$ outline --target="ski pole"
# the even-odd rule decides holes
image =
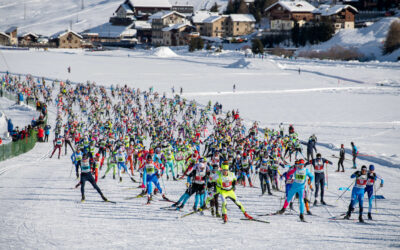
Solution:
[[[165,194],[167,194],[164,181],[161,175],[160,179],[161,178],[164,190],[165,190]]]
[[[376,193],[377,191],[374,184],[374,194],[375,192],[374,196],[375,202],[375,208],[377,214],[377,204]]]
[[[328,171],[327,167],[328,169],[328,164],[326,164],[326,170],[325,168],[326,172],[326,174],[327,184],[326,182],[327,186],[327,191],[329,186],[328,175]]]
[[[349,190],[352,185],[354,185],[355,182],[353,180],[352,182],[346,189],[338,198],[336,201],[337,201]]]
[[[74,164],[72,162],[72,164],[69,177],[71,177],[72,173],[72,171]]]

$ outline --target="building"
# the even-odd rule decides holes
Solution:
[[[151,42],[152,32],[151,23],[147,21],[135,21],[133,25],[133,28],[137,30],[137,37],[138,41],[145,43]]]
[[[271,30],[289,30],[293,28],[296,21],[300,26],[301,26],[310,21],[314,18],[313,12],[315,11],[315,7],[305,1],[293,1],[281,0],[272,5],[265,9],[265,13],[267,17],[270,21]]]
[[[247,14],[231,14],[230,16],[229,14],[228,26],[227,35],[232,37],[246,35],[253,33],[256,20],[255,19],[253,15]]]
[[[166,27],[162,29],[163,37],[163,45],[168,46],[180,46],[189,44],[191,38],[200,36],[198,32],[196,32],[196,27],[188,23],[185,23],[181,24],[175,24],[171,26]]]
[[[23,35],[18,38],[18,42],[20,46],[31,46],[38,43],[39,36],[37,34],[30,32],[27,33]]]
[[[202,35],[210,37],[226,37],[227,35],[227,30],[229,30],[228,26],[229,24],[229,15],[220,15],[216,16],[211,16],[203,21],[204,23],[204,29],[202,33],[200,34]]]
[[[14,27],[11,27],[4,32],[6,34],[10,37],[10,45],[17,46],[18,44],[17,27],[13,26]]]
[[[11,45],[11,37],[5,33],[4,32],[0,32],[0,45],[8,46]]]
[[[219,13],[217,12],[201,11],[197,11],[190,17],[191,21],[196,28],[197,32],[201,34],[199,35],[206,36],[206,32],[205,23],[205,22],[203,21],[212,16],[219,16]]]
[[[125,2],[118,7],[115,13],[116,16],[112,19],[131,19],[134,17],[139,20],[146,20],[151,15],[161,11],[172,11],[172,6],[168,0],[125,0]]]
[[[193,5],[185,4],[187,5],[183,4],[176,4],[172,6],[172,10],[186,15],[186,16],[190,16],[194,13],[194,9]]]
[[[57,47],[60,48],[81,48],[83,43],[83,37],[77,33],[71,30],[66,30],[68,31],[62,31],[55,34],[50,37],[50,42],[55,42]]]
[[[187,23],[186,16],[183,14],[179,13],[175,11],[162,11],[154,14],[149,17],[151,23],[152,33],[152,44],[155,45],[162,45],[163,43],[163,33],[162,29],[169,26],[176,24],[182,24]]]
[[[128,26],[117,25],[113,25],[112,23],[105,23],[84,31],[82,33],[83,39],[91,41],[95,45],[111,46],[128,47],[128,48],[133,47],[137,44],[137,38],[136,40],[137,31],[134,27],[134,23]]]
[[[357,9],[350,5],[336,5],[332,6],[326,5],[322,5],[314,11],[315,19],[316,21],[320,21],[328,23],[332,23],[336,31],[343,29],[354,29],[355,23],[355,16],[358,12]]]

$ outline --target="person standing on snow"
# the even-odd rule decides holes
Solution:
[[[314,161],[314,150],[316,154],[317,153],[316,144],[317,139],[315,135],[311,135],[309,139],[307,145],[307,161],[310,161],[310,157],[312,161],[313,159]]]
[[[104,196],[102,192],[96,183],[91,173],[91,169],[89,161],[89,157],[88,154],[84,154],[82,159],[81,166],[81,179],[79,184],[81,185],[81,193],[82,197],[81,202],[84,202],[85,200],[85,189],[84,191],[85,186],[85,182],[88,181],[92,184],[93,188],[98,192],[103,200],[104,201],[108,201],[108,199]]]
[[[344,146],[345,145],[341,144],[340,152],[339,153],[338,168],[336,172],[339,172],[340,170],[340,165],[342,168],[342,172],[344,172],[344,167],[343,163],[345,159],[345,151]]]
[[[63,145],[64,142],[61,136],[58,136],[55,140],[54,138],[53,144],[54,148],[52,153],[50,157],[51,159],[57,149],[59,150],[58,155],[58,159],[60,159],[61,149]]]

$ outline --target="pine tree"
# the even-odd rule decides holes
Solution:
[[[293,44],[294,44],[297,48],[299,44],[300,28],[298,22],[296,21],[294,26],[292,30],[291,31],[291,36]]]
[[[240,0],[239,7],[237,11],[237,13],[242,14],[248,14],[249,12],[247,5],[245,1],[246,0]]]
[[[253,39],[252,42],[252,52],[255,54],[262,54],[264,52],[263,47],[263,46],[262,42],[258,39]]]
[[[233,14],[234,12],[234,6],[232,0],[229,0],[226,8],[225,14]]]
[[[212,7],[211,6],[210,12],[218,12],[219,10],[219,8],[217,3],[216,1]]]

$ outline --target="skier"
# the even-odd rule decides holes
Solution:
[[[383,178],[378,175],[374,172],[375,170],[375,169],[374,165],[370,165],[369,168],[369,170],[367,176],[368,180],[366,186],[365,191],[368,195],[369,204],[368,215],[368,219],[371,220],[372,220],[372,215],[371,213],[372,209],[372,204],[374,189],[374,184],[377,179],[379,179],[381,180],[380,187],[383,187],[384,182]]]
[[[316,139],[315,135],[311,135],[309,139],[307,145],[307,161],[310,161],[310,157],[312,161],[313,159],[314,161],[314,154],[313,154],[315,150],[315,153],[317,153],[316,144]]]
[[[216,181],[217,187],[217,192],[219,193],[222,200],[222,215],[224,223],[226,223],[228,219],[227,215],[227,211],[226,207],[227,203],[227,198],[231,199],[241,210],[246,218],[250,220],[253,219],[250,215],[248,215],[243,206],[237,199],[234,190],[235,192],[235,187],[237,179],[235,175],[231,172],[229,171],[229,167],[228,165],[224,165],[220,168],[222,168],[222,173],[218,171],[218,177]]]
[[[324,169],[325,164],[332,164],[332,162],[324,158],[322,158],[320,153],[316,154],[316,159],[312,160],[304,165],[306,166],[312,164],[314,168],[315,178],[315,197],[314,206],[318,205],[317,204],[317,200],[319,188],[320,184],[321,186],[321,202],[323,205],[327,205],[326,204],[324,200],[325,178],[325,174]]]
[[[51,159],[57,149],[59,150],[58,155],[58,159],[60,159],[61,149],[63,144],[63,140],[61,136],[58,136],[55,140],[54,138],[53,144],[54,148],[52,153],[50,157]]]
[[[358,153],[357,147],[353,144],[355,143],[351,142],[352,152],[353,160],[352,158],[353,164],[353,169],[356,169],[357,168],[356,163],[356,159],[358,155],[359,151]]]
[[[102,177],[103,180],[111,169],[112,167],[113,171],[113,179],[115,179],[116,169],[117,164],[116,161],[115,156],[117,152],[116,151],[112,151],[109,156],[107,160],[107,168],[103,176]]]
[[[89,158],[88,154],[84,154],[82,159],[81,168],[81,178],[80,182],[81,186],[81,193],[82,197],[81,202],[84,202],[85,200],[85,195],[84,191],[85,186],[85,182],[88,181],[92,184],[93,188],[99,193],[103,200],[103,201],[107,202],[108,200],[103,194],[102,192],[96,183],[91,173],[91,170],[89,162]]]
[[[340,170],[340,165],[342,168],[342,172],[344,172],[344,168],[343,163],[345,159],[345,151],[344,146],[345,145],[341,144],[340,152],[339,153],[338,168],[336,172],[339,172]]]
[[[147,204],[149,204],[152,199],[152,191],[153,193],[152,185],[153,183],[160,192],[161,193],[164,200],[168,200],[163,193],[163,191],[159,183],[159,181],[160,175],[159,170],[155,162],[154,163],[150,155],[148,155],[146,163],[141,167],[144,168],[144,173],[146,176],[146,183],[148,199]]]
[[[357,171],[352,174],[350,178],[356,178],[355,184],[352,190],[351,201],[348,210],[346,214],[345,219],[350,219],[351,215],[351,214],[354,210],[355,203],[358,201],[359,203],[359,222],[364,222],[362,215],[363,215],[363,202],[365,190],[368,181],[367,168],[367,167],[363,165],[361,169],[361,171]]]
[[[309,177],[311,182],[313,181],[314,177],[312,173],[306,168],[304,166],[304,160],[302,159],[297,162],[297,163],[294,168],[289,171],[288,171],[287,175],[293,175],[294,177],[294,181],[290,189],[287,197],[286,198],[284,205],[281,210],[278,211],[277,214],[283,214],[285,211],[291,200],[296,193],[298,193],[299,197],[300,209],[300,220],[304,222],[304,208],[305,208],[303,196],[306,182],[306,177],[308,176]]]
[[[263,160],[262,160],[261,164],[258,167],[259,171],[259,176],[262,193],[263,196],[266,191],[267,188],[268,190],[268,194],[271,195],[272,195],[271,191],[269,178],[268,175],[269,168],[267,159]],[[258,170],[256,170],[256,174],[257,172]]]
[[[81,165],[81,162],[83,154],[82,153],[79,147],[77,147],[76,151],[71,155],[71,159],[73,163],[75,166],[76,173],[76,177],[79,178],[79,169]]]
[[[126,160],[127,156],[125,152],[124,152],[122,148],[120,148],[116,156],[117,163],[118,169],[118,173],[120,180],[120,182],[122,182],[121,169],[123,168],[125,171],[129,176],[132,181],[132,182],[136,182],[133,178],[129,171],[128,170],[126,163]]]

